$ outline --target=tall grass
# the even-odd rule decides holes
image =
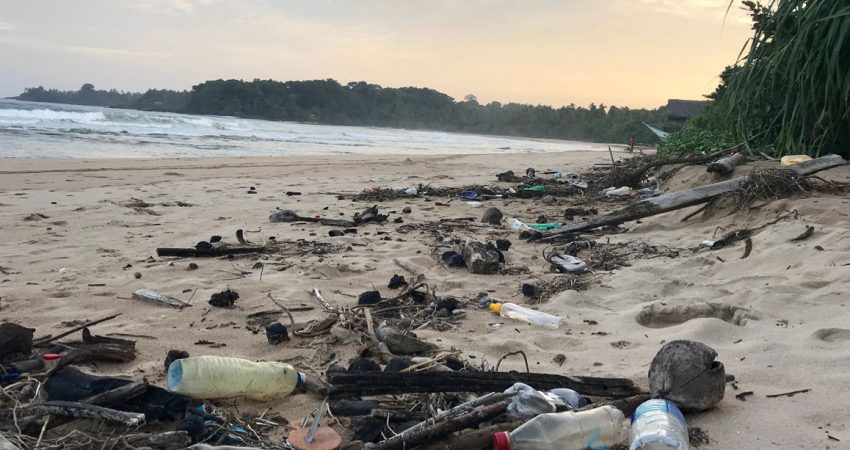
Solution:
[[[838,153],[850,157],[850,0],[772,0],[767,3],[742,2],[754,16],[754,33],[746,56],[730,78],[724,95],[717,100],[716,111],[731,124],[736,135],[750,147],[771,151],[776,155],[799,153],[817,154]]]

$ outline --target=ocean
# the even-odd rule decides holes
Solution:
[[[552,152],[607,149],[604,145],[570,141],[540,140],[398,129],[321,125],[224,117],[166,113],[84,106],[0,100],[0,158],[141,158],[220,157],[355,154],[451,154]]]

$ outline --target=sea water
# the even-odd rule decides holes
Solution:
[[[0,99],[0,158],[149,158],[172,157],[226,157],[351,154],[456,154],[554,152],[580,150],[605,150],[604,145],[570,141],[543,140],[397,129],[322,125],[216,116],[205,116],[8,100]]]

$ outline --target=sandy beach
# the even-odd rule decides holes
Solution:
[[[319,377],[332,362],[347,365],[361,347],[355,335],[337,332],[316,339],[297,339],[275,346],[246,328],[246,315],[273,308],[268,293],[289,306],[308,305],[316,309],[294,313],[299,324],[325,316],[310,291],[318,287],[335,304],[354,305],[360,292],[376,289],[391,297],[387,282],[394,274],[409,275],[392,261],[395,257],[418,269],[439,294],[471,300],[483,291],[496,300],[525,303],[519,285],[555,278],[543,256],[553,244],[523,242],[509,228],[480,224],[482,210],[460,200],[412,198],[375,203],[382,211],[413,225],[448,218],[475,217],[474,226],[456,231],[456,237],[512,240],[506,263],[529,267],[528,275],[474,275],[463,269],[448,269],[432,256],[437,245],[432,235],[418,230],[404,232],[394,221],[362,227],[359,234],[328,238],[328,228],[315,224],[268,223],[268,215],[278,209],[292,209],[302,215],[349,219],[369,204],[337,197],[372,187],[496,185],[495,173],[526,168],[579,172],[610,159],[607,152],[550,153],[447,156],[365,156],[119,160],[3,160],[0,177],[0,319],[36,328],[36,337],[66,330],[64,322],[89,320],[118,313],[122,316],[92,328],[96,334],[136,339],[138,358],[129,364],[101,364],[85,370],[146,379],[164,387],[163,359],[168,350],[290,362]],[[602,242],[645,244],[663,249],[665,255],[638,255],[625,267],[595,272],[586,291],[564,290],[536,307],[565,319],[560,329],[553,331],[503,319],[483,310],[467,309],[467,316],[454,330],[419,330],[416,335],[447,350],[454,348],[473,361],[495,364],[504,353],[523,350],[532,371],[568,375],[627,377],[646,389],[648,364],[664,342],[687,338],[710,345],[736,381],[715,410],[687,416],[689,426],[700,427],[710,438],[704,449],[846,448],[850,439],[850,406],[839,399],[850,382],[850,325],[846,311],[850,286],[850,199],[818,194],[812,197],[768,202],[745,214],[720,214],[683,221],[697,206],[623,225],[628,231],[599,238]],[[273,235],[287,252],[234,259],[156,257],[156,247],[189,247],[216,234],[233,243],[235,230],[243,228],[249,241],[264,242]],[[485,204],[532,223],[541,214],[557,220],[574,201],[567,196],[550,206],[533,199],[494,200]],[[738,228],[762,226],[781,217],[752,238],[752,253],[744,260],[742,243],[715,251],[694,251],[702,241]],[[240,409],[271,409],[296,422],[321,401],[306,394],[267,403],[240,401]],[[130,299],[138,288],[152,289],[193,303],[180,311]],[[665,192],[712,182],[700,166],[683,168],[662,187]],[[212,308],[206,303],[211,294],[229,288],[241,295],[234,309]],[[680,317],[671,308],[712,302],[717,313]],[[327,242],[334,251],[316,255],[297,240]],[[511,358],[501,363],[501,370],[526,370],[521,359]],[[850,179],[847,166],[820,175],[843,181]],[[791,242],[809,226],[816,227],[810,239]],[[789,397],[765,396],[802,389],[812,390]],[[567,357],[562,366],[553,361],[558,353]],[[743,401],[734,396],[745,391],[754,392]],[[265,263],[263,270],[252,268],[258,260]],[[226,346],[198,345],[202,340]]]

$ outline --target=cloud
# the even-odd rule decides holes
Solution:
[[[147,1],[135,2],[130,5],[131,8],[148,11],[154,11],[177,12],[188,13],[193,11],[197,7],[203,7],[210,6],[218,0],[145,0]]]
[[[6,31],[13,30],[16,28],[14,24],[4,22],[0,22],[0,31]]]
[[[721,16],[726,14],[727,10],[729,11],[729,16],[735,18],[743,14],[737,6],[737,0],[732,3],[728,0],[638,0],[637,4],[651,9],[656,12],[670,14],[688,18],[704,18],[708,16]]]
[[[104,58],[166,58],[171,56],[171,53],[156,51],[138,51],[98,47],[58,44],[53,43],[42,40],[35,40],[27,38],[0,37],[0,43],[39,50],[74,53]]]

